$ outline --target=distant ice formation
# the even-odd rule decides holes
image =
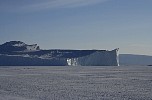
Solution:
[[[62,50],[58,49],[54,50],[41,50],[37,44],[32,45],[28,45],[20,41],[9,41],[11,42],[7,42],[1,45],[0,46],[0,65],[3,66],[43,66],[83,66],[119,66],[118,51],[120,49],[115,49],[111,51],[105,50]]]
[[[28,45],[23,42],[19,41],[9,41],[11,42],[7,42],[1,45],[0,46],[0,53],[4,52],[2,53],[6,52],[4,53],[9,52],[7,53],[17,51],[23,51],[21,52],[26,51],[31,51],[40,50],[39,46],[36,45],[38,44]]]
[[[104,51],[100,50],[102,51],[97,51],[91,54],[85,56],[72,58],[67,58],[68,65],[73,66],[80,66],[78,65],[83,66],[119,66],[118,51],[118,49],[114,49],[116,50],[108,51]]]

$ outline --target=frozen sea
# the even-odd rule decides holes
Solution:
[[[1,66],[0,71],[0,100],[152,100],[152,67],[144,66],[108,66],[91,66],[87,67],[77,66],[74,67],[70,66],[56,66],[46,67],[42,66],[36,67],[10,67],[5,67]]]

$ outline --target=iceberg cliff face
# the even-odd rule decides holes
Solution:
[[[101,50],[59,50],[61,49],[53,50],[41,50],[37,44],[32,45],[28,45],[20,41],[10,41],[12,42],[7,42],[1,45],[0,46],[0,65],[5,66],[27,66],[27,65],[32,66],[54,66],[68,66],[66,65],[73,66],[119,66],[118,51],[118,49],[112,50],[113,51]]]
[[[108,51],[96,51],[96,52],[86,56],[75,58],[68,58],[67,61],[68,65],[73,66],[119,66],[118,51],[118,49],[114,49],[116,50]]]

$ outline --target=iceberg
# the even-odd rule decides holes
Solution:
[[[89,55],[84,56],[80,57],[72,58],[67,58],[68,65],[73,66],[119,66],[118,50],[120,49],[114,49],[116,50],[108,51],[102,51],[104,50],[99,51],[99,50]]]
[[[29,45],[25,44],[24,42],[18,41],[9,41],[11,42],[7,42],[1,45],[0,46],[0,65],[3,66],[44,66],[119,66],[119,62],[118,53],[119,49],[118,48],[110,51],[106,50],[64,50],[60,49],[42,50],[37,44]]]

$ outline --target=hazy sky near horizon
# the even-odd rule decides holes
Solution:
[[[142,54],[147,55],[152,55],[152,5],[152,0],[0,0],[0,45],[7,41],[15,40],[19,40],[24,42],[28,44],[32,44],[36,43],[43,49],[106,49],[110,50],[116,48],[120,48],[120,53]]]

